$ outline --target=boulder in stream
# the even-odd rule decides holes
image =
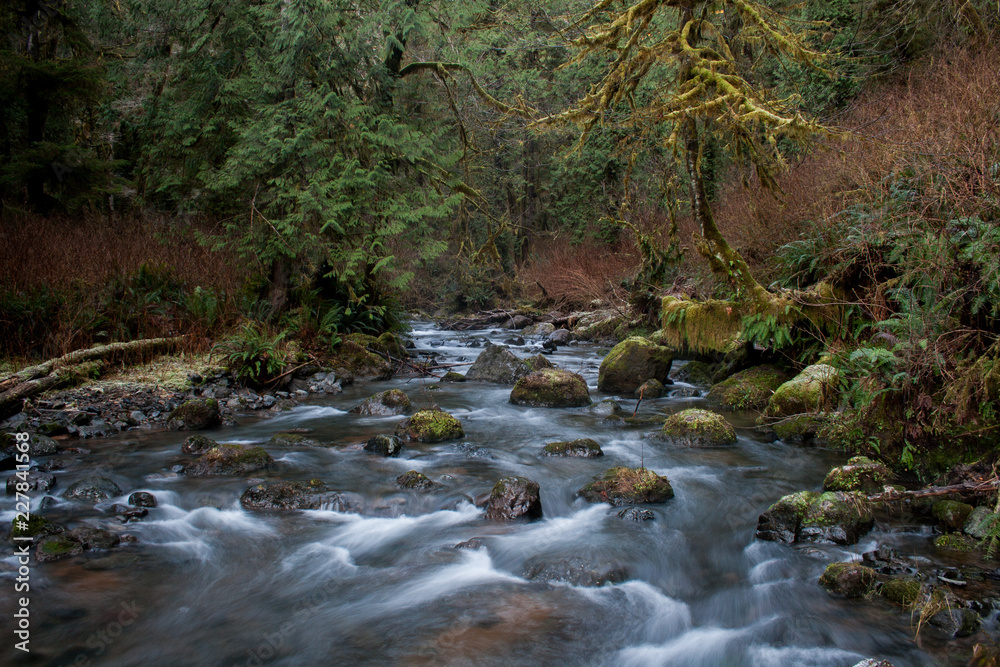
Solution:
[[[467,372],[465,378],[471,381],[478,381],[509,385],[513,385],[522,377],[528,374],[531,370],[525,362],[517,357],[508,348],[488,343]]]
[[[437,409],[429,409],[420,411],[398,424],[395,431],[396,435],[405,440],[428,443],[432,443],[461,438],[465,435],[460,422],[454,417],[448,413]]]
[[[854,561],[833,563],[828,566],[819,580],[820,585],[830,592],[839,595],[849,598],[857,598],[867,596],[873,592],[879,580],[874,570]]]
[[[258,484],[245,490],[240,498],[241,507],[251,510],[293,510],[316,509],[332,509],[336,511],[345,511],[347,504],[339,494],[330,491],[322,481],[314,479],[307,481],[286,481]]]
[[[547,456],[577,457],[580,458],[593,458],[603,456],[603,452],[599,444],[591,438],[583,438],[571,441],[555,442],[546,444],[543,449],[543,454]]]
[[[128,504],[136,507],[145,508],[153,508],[157,507],[157,501],[154,495],[148,492],[139,491],[131,494],[127,500]]]
[[[759,517],[756,532],[757,539],[789,543],[806,542],[846,545],[854,544],[874,526],[871,508],[865,496],[857,492],[830,492],[818,493],[806,491],[788,495],[781,498]]]
[[[357,406],[349,411],[353,413],[367,415],[395,415],[406,414],[412,409],[411,402],[404,392],[398,389],[390,389],[373,395]]]
[[[28,445],[28,454],[32,457],[48,456],[56,454],[59,450],[57,441],[50,437],[36,433],[29,434]],[[0,433],[0,450],[12,455],[18,452],[16,439],[14,433]],[[14,467],[14,462],[12,458],[10,464],[10,470]]]
[[[525,579],[555,582],[563,582],[582,587],[599,587],[607,584],[622,583],[631,577],[628,566],[622,563],[611,561],[594,560],[578,556],[552,559],[541,557],[532,558],[525,564],[524,573]]]
[[[859,491],[867,493],[873,493],[882,491],[884,487],[892,478],[892,473],[885,465],[875,462],[864,455],[850,458],[845,466],[833,468],[825,478],[823,487],[825,491]]]
[[[170,413],[168,420],[168,424],[177,429],[198,430],[210,428],[217,426],[221,423],[221,417],[218,401],[213,398],[194,398],[186,401]]]
[[[644,338],[633,336],[616,345],[604,359],[600,366],[599,372],[598,389],[603,392],[631,395],[647,380],[654,378],[663,383],[669,382],[669,373],[673,358],[673,353],[669,348],[658,345]]]
[[[218,442],[206,436],[198,434],[194,434],[186,438],[181,445],[181,449],[182,453],[192,455],[201,455],[213,448],[218,446]]]
[[[364,446],[364,450],[385,457],[395,457],[399,455],[404,447],[401,438],[394,435],[376,435],[369,439]]]
[[[661,433],[662,437],[683,445],[698,447],[712,447],[732,445],[737,443],[737,436],[733,427],[720,415],[710,411],[692,408],[684,410],[667,418],[662,427]]]
[[[635,392],[636,398],[649,399],[653,399],[663,397],[667,392],[665,383],[655,378],[650,378],[643,383]],[[672,381],[668,379],[667,383],[672,385]]]
[[[542,518],[542,507],[540,499],[538,483],[523,477],[510,476],[500,479],[493,487],[486,505],[486,518],[491,520],[508,521],[523,519],[530,520]]]
[[[396,482],[401,488],[408,489],[414,489],[427,490],[436,488],[441,486],[420,472],[415,470],[411,470],[396,477]]]
[[[313,438],[309,438],[299,433],[286,432],[282,432],[273,435],[265,444],[270,447],[318,447],[322,444]]]
[[[544,369],[529,374],[519,379],[511,392],[510,403],[523,406],[557,408],[562,407],[578,407],[590,405],[591,401],[586,382],[581,375],[564,370],[556,369]]]
[[[764,410],[776,389],[790,379],[788,374],[775,366],[763,365],[737,372],[725,380],[712,386],[708,394],[708,398],[716,401],[725,408],[741,410]]]
[[[266,469],[274,464],[274,460],[262,447],[256,446],[251,447],[232,444],[220,444],[204,454],[184,470],[187,475],[196,477],[207,476],[240,476]]]
[[[72,499],[85,501],[100,502],[122,495],[123,491],[114,481],[103,477],[88,477],[72,484],[65,493],[65,497]]]
[[[56,479],[54,475],[44,472],[30,471],[25,474],[23,479],[17,475],[13,475],[6,480],[6,495],[12,495],[19,493],[46,493],[52,489],[56,483]]]
[[[667,478],[645,468],[614,467],[608,470],[599,478],[581,488],[577,494],[589,502],[600,503],[608,503],[614,506],[663,503],[674,497],[674,492]]]

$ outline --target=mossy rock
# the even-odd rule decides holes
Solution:
[[[938,548],[955,551],[970,552],[978,549],[978,541],[968,536],[957,533],[948,533],[935,538],[933,543]]]
[[[631,395],[648,379],[658,379],[661,383],[669,381],[669,374],[674,355],[670,348],[657,345],[644,338],[633,336],[616,345],[602,361],[599,371],[598,389],[604,392]]]
[[[885,582],[880,591],[880,594],[889,601],[901,606],[909,608],[915,606],[918,601],[921,597],[922,585],[920,581],[916,579],[908,577],[902,578],[895,578]]]
[[[364,446],[364,450],[386,457],[396,457],[402,452],[403,446],[401,438],[394,435],[376,435],[367,441]]]
[[[635,396],[645,399],[653,399],[663,397],[667,392],[666,385],[655,378],[651,378],[643,383],[635,392]]]
[[[267,441],[266,445],[270,447],[317,447],[321,446],[318,440],[310,438],[298,433],[285,433],[276,433]]]
[[[755,535],[758,539],[788,543],[792,543],[796,541],[801,524],[817,494],[808,491],[804,491],[784,496],[774,503],[759,517]]]
[[[542,354],[538,354],[523,361],[529,370],[529,372],[533,372],[545,369],[554,369],[558,367]]]
[[[428,490],[436,488],[440,486],[429,478],[424,474],[418,471],[410,470],[396,478],[397,485],[404,489],[419,490]]]
[[[769,424],[777,437],[783,441],[791,443],[807,441],[815,437],[825,422],[819,415],[801,414],[785,418],[779,421]],[[759,423],[767,423],[767,419],[761,419]]]
[[[349,411],[356,414],[384,416],[406,414],[412,409],[411,402],[404,392],[398,389],[390,389],[373,395],[354,408]]]
[[[90,477],[78,481],[71,485],[64,494],[66,498],[95,502],[101,502],[123,494],[123,490],[113,481],[107,478],[101,477]]]
[[[676,370],[675,376],[678,381],[699,385],[709,385],[713,384],[722,367],[721,363],[711,363],[695,359],[687,362]]]
[[[181,446],[182,453],[190,455],[200,455],[215,447],[220,443],[204,435],[196,434],[187,437],[183,442]]]
[[[503,521],[526,520],[533,520],[541,518],[543,514],[538,483],[523,477],[510,476],[501,479],[493,486],[486,507],[486,519]]]
[[[83,554],[84,548],[82,544],[63,535],[51,535],[41,539],[37,544],[35,552],[37,562],[41,563],[50,562],[77,555]]]
[[[478,381],[509,385],[513,385],[522,377],[528,374],[531,370],[527,363],[514,355],[508,348],[488,343],[470,367],[465,376],[468,381]]]
[[[1000,525],[1000,515],[993,513],[989,507],[984,506],[980,506],[973,509],[967,519],[963,529],[963,533],[980,540],[984,539],[990,531],[995,525]]]
[[[521,332],[522,335],[526,337],[530,336],[543,337],[548,335],[555,331],[555,324],[542,322],[525,327]]]
[[[757,539],[789,543],[800,542],[847,545],[854,544],[875,525],[870,505],[864,495],[856,492],[825,492],[820,494],[804,491],[782,497],[759,517],[756,532]]]
[[[722,416],[710,411],[692,408],[679,412],[667,418],[663,425],[661,433],[663,437],[675,442],[689,446],[700,446],[705,447],[724,446],[736,444],[737,438],[735,430]]]
[[[378,337],[375,342],[375,348],[388,354],[393,357],[400,359],[408,356],[405,347],[397,336],[389,332],[385,332]]]
[[[961,531],[974,508],[968,504],[952,500],[942,500],[935,503],[932,508],[932,516],[937,520],[940,525],[948,531]]]
[[[247,510],[296,510],[331,508],[341,512],[345,506],[338,494],[330,492],[324,483],[316,478],[308,481],[284,481],[259,484],[246,489],[240,498],[240,505]]]
[[[458,383],[466,381],[466,377],[460,373],[454,371],[450,371],[443,376],[440,381],[445,382]]]
[[[763,417],[767,419],[781,419],[801,414],[818,412],[823,405],[828,395],[833,391],[839,374],[836,368],[825,364],[815,364],[804,369],[792,379],[780,385],[769,399]]]
[[[664,296],[661,302],[662,327],[665,341],[673,348],[681,352],[706,355],[725,354],[741,344],[742,320],[744,312],[737,302],[718,300],[693,301],[672,296]]]
[[[200,477],[207,476],[242,476],[266,469],[274,464],[273,458],[260,446],[251,447],[232,444],[221,444],[208,451],[186,468],[185,473],[190,476]]]
[[[60,450],[57,441],[46,435],[35,433],[31,433],[28,439],[28,454],[33,457],[54,455]],[[12,454],[20,453],[17,447],[17,442],[15,433],[6,433],[0,433],[0,450]]]
[[[11,525],[11,537],[16,538],[29,537],[36,541],[42,537],[49,535],[55,535],[65,532],[65,528],[37,514],[30,514],[26,522],[27,526],[24,528],[18,528],[19,521],[17,518],[13,519]]]
[[[199,430],[218,426],[221,422],[219,404],[215,399],[207,398],[197,398],[186,401],[169,414],[168,421],[176,420],[182,423],[184,428],[191,430]]]
[[[592,439],[585,438],[571,441],[549,443],[545,445],[543,451],[545,456],[553,456],[591,458],[603,456],[603,452],[599,444]]]
[[[589,412],[594,415],[607,418],[615,416],[622,415],[623,411],[619,403],[613,399],[604,399],[594,404],[590,407]]]
[[[708,394],[708,398],[717,402],[724,407],[732,409],[764,411],[776,389],[789,380],[789,375],[775,366],[765,365],[751,368],[738,372],[721,382],[712,386]]]
[[[553,408],[586,406],[592,404],[586,382],[579,374],[559,369],[544,369],[529,374],[519,379],[511,392],[509,402],[516,405]]]
[[[820,585],[831,593],[849,598],[856,598],[865,597],[873,593],[879,578],[872,569],[855,562],[840,562],[830,564],[819,580]]]
[[[387,379],[393,375],[393,365],[389,360],[367,348],[376,349],[376,341],[370,336],[363,338],[364,334],[351,334],[345,338],[331,359],[331,365],[338,369],[337,376],[352,376],[357,378],[378,379]]]
[[[614,506],[663,503],[674,497],[674,492],[667,478],[645,468],[614,467],[608,470],[599,478],[581,488],[577,494],[589,502],[598,503],[608,503]]]
[[[446,412],[437,409],[421,410],[398,424],[395,431],[396,435],[405,440],[432,443],[461,438],[465,435],[460,422],[454,417]]]
[[[887,467],[864,456],[852,457],[845,466],[833,468],[826,476],[823,487],[825,491],[859,491],[867,493],[873,493],[882,491],[884,487],[892,478],[891,472]]]

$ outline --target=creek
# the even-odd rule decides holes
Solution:
[[[248,512],[238,504],[248,482],[237,478],[190,478],[170,472],[171,467],[191,460],[179,451],[187,432],[133,432],[74,444],[92,450],[79,467],[57,475],[56,502],[42,513],[61,524],[112,522],[105,510],[135,490],[150,491],[160,502],[145,519],[124,526],[138,542],[31,568],[32,660],[24,664],[171,665],[802,665],[848,667],[867,657],[887,658],[897,666],[962,664],[954,643],[925,638],[918,646],[909,614],[884,604],[834,599],[816,584],[828,562],[849,559],[885,543],[910,554],[929,550],[929,527],[890,527],[882,522],[855,546],[791,546],[754,540],[757,516],[785,493],[820,488],[827,470],[846,461],[845,453],[773,441],[751,429],[752,416],[723,412],[739,431],[738,445],[724,448],[680,448],[646,436],[656,427],[608,425],[587,408],[549,409],[509,405],[509,386],[402,378],[348,386],[341,395],[316,398],[267,420],[247,415],[238,426],[205,433],[221,442],[263,444],[272,434],[295,428],[330,446],[270,449],[279,465],[260,476],[269,480],[319,480],[357,500],[360,513],[328,511]],[[399,458],[381,458],[359,448],[372,435],[391,432],[402,417],[358,416],[347,411],[366,397],[388,387],[405,391],[417,409],[436,405],[459,418],[467,435],[461,441],[407,445]],[[648,506],[655,519],[639,522],[618,518],[618,509],[575,498],[578,489],[612,465],[642,465],[670,478],[677,496],[665,504]],[[474,503],[502,476],[522,475],[540,483],[544,518],[531,523],[490,523]],[[509,331],[451,333],[417,322],[412,333],[418,352],[434,351],[445,362],[473,361],[481,348],[467,347],[472,339],[504,341]],[[65,488],[102,467],[126,495],[91,508],[60,498]],[[584,343],[560,348],[550,360],[585,377],[596,403],[600,349]],[[614,574],[625,580],[590,588],[531,576],[559,562]],[[641,401],[640,417],[706,404],[703,389],[677,382],[668,397]],[[589,460],[539,456],[544,443],[586,437],[598,440],[606,456]],[[443,486],[433,491],[401,491],[394,478],[414,468]],[[6,629],[13,609],[13,574],[5,571],[0,606]],[[0,659],[5,665],[23,662],[5,637]],[[7,525],[13,519],[13,500],[6,499],[0,517]],[[482,547],[457,549],[455,544],[479,537]],[[636,399],[619,396],[623,408],[632,413]]]

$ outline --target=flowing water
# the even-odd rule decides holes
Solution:
[[[269,479],[321,479],[363,507],[359,513],[318,510],[271,513],[242,511],[238,503],[245,479],[181,477],[168,471],[189,459],[179,452],[185,432],[135,432],[82,444],[93,451],[80,468],[59,475],[57,494],[98,467],[127,491],[151,491],[159,502],[146,519],[126,526],[139,543],[32,568],[32,664],[163,665],[790,665],[849,666],[869,656],[890,659],[897,666],[950,664],[944,643],[929,638],[918,648],[908,614],[884,604],[833,599],[816,582],[828,562],[856,556],[883,542],[913,554],[929,542],[926,528],[876,530],[853,547],[783,545],[754,540],[757,516],[782,494],[819,488],[827,469],[844,461],[845,454],[771,441],[751,430],[748,415],[726,414],[741,432],[736,447],[691,450],[643,437],[655,428],[608,426],[587,409],[521,408],[508,404],[509,386],[400,379],[350,386],[342,395],[320,398],[271,419],[243,418],[241,425],[209,434],[222,442],[261,443],[277,432],[300,427],[331,447],[271,450],[280,465],[262,476]],[[407,445],[400,458],[379,458],[358,446],[377,433],[390,433],[401,417],[357,416],[346,411],[377,390],[402,388],[417,407],[439,406],[461,420],[467,437],[457,442]],[[677,496],[666,504],[649,506],[656,520],[637,522],[620,519],[616,509],[575,499],[575,491],[611,465],[641,465],[669,477]],[[540,483],[544,518],[534,523],[488,523],[473,502],[506,475],[523,475]],[[474,338],[502,341],[507,332],[446,333],[418,323],[413,332],[418,352],[432,350],[448,362],[472,361],[480,350],[465,346]],[[597,570],[624,573],[624,581],[593,588],[528,578],[542,566],[572,560]],[[595,399],[599,348],[583,344],[559,349],[551,361],[585,376]],[[595,438],[605,450],[603,459],[570,459],[538,456],[544,443],[585,437]],[[669,397],[643,401],[638,413],[646,416],[706,403],[680,382]],[[114,500],[90,509],[60,499],[45,515],[66,524],[99,519]],[[436,491],[400,491],[396,476],[414,468],[444,485]],[[13,574],[7,569],[0,611],[7,628],[13,608]],[[6,630],[0,662],[21,661]],[[455,549],[456,543],[480,537],[479,549]],[[9,525],[14,503],[6,502],[0,518]],[[632,411],[635,399],[621,397],[622,406]]]

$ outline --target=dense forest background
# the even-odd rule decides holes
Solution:
[[[614,308],[652,326],[659,322],[659,297],[728,298],[736,286],[690,247],[697,224],[668,117],[650,117],[661,91],[676,84],[679,64],[666,58],[636,74],[628,95],[602,107],[599,122],[580,122],[578,113],[621,51],[595,48],[593,28],[629,16],[629,5],[616,2],[453,0],[233,0],[15,0],[0,12],[0,231],[4,253],[0,277],[0,338],[5,356],[45,358],[96,343],[184,333],[203,348],[236,330],[261,346],[294,337],[309,349],[332,348],[349,332],[376,333],[396,327],[408,310],[446,313],[499,307]],[[661,11],[643,24],[646,36],[676,30],[675,11],[695,11],[716,21],[739,75],[766,99],[822,129],[808,147],[748,125],[749,139],[769,139],[779,167],[734,149],[734,141],[700,120],[699,169],[718,227],[763,286],[802,288],[821,280],[837,285],[848,306],[836,332],[752,321],[754,337],[795,364],[842,344],[851,401],[885,420],[896,417],[873,398],[890,392],[913,430],[891,445],[910,458],[919,438],[961,424],[964,432],[993,437],[1000,380],[1000,90],[996,41],[1000,7],[985,0],[770,0],[754,3],[817,58],[747,35],[746,2],[647,2]]]

